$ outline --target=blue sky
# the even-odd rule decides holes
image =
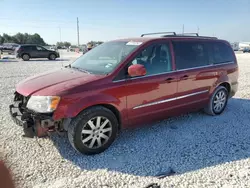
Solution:
[[[61,31],[61,41],[69,41],[75,44],[77,43],[76,24],[76,17],[79,17],[80,37],[80,43],[85,43],[91,40],[100,40],[105,41],[119,38],[139,36],[141,33],[150,32],[173,31],[182,32],[182,26],[184,23],[185,32],[197,32],[197,27],[199,27],[200,35],[205,35],[216,36],[231,41],[250,41],[250,0],[181,0],[107,0],[26,0],[0,0],[0,33],[16,34],[17,32],[38,33],[44,38],[46,42],[51,44],[60,41],[60,29]]]

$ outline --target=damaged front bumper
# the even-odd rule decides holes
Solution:
[[[14,122],[18,125],[23,127],[24,135],[22,136],[32,138],[36,136],[39,137],[43,137],[48,135],[48,132],[53,132],[56,130],[60,130],[60,121],[54,121],[52,117],[54,115],[52,114],[44,114],[36,113],[31,111],[26,108],[27,100],[25,102],[25,97],[17,93],[15,93],[14,104],[11,104],[9,107],[10,114]]]

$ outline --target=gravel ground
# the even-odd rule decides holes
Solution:
[[[48,187],[54,188],[75,187],[143,187],[150,183],[157,183],[164,187],[249,187],[250,183],[250,128],[249,124],[250,100],[250,54],[237,54],[238,61],[240,69],[239,90],[235,97],[229,101],[228,106],[222,115],[215,117],[208,116],[200,112],[188,114],[162,121],[151,126],[130,130],[124,130],[112,146],[106,152],[93,156],[87,156],[81,155],[74,151],[68,142],[66,135],[54,135],[49,138],[37,139],[21,138],[22,129],[13,123],[9,115],[8,106],[12,101],[15,84],[28,76],[67,64],[73,58],[65,52],[62,58],[65,61],[33,61],[27,62],[11,60],[0,60],[0,146],[1,158],[7,161],[18,187],[33,187],[37,188]],[[171,171],[173,172],[171,176],[160,179],[153,176]]]

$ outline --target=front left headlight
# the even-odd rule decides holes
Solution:
[[[60,97],[58,96],[31,96],[27,104],[27,108],[36,112],[43,113],[49,113],[55,111],[60,101]]]

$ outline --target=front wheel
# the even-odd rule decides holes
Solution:
[[[68,129],[68,138],[70,143],[73,147],[75,149],[80,153],[89,155],[101,153],[105,150],[112,144],[116,137],[118,132],[118,122],[116,117],[113,112],[108,109],[101,106],[96,106],[85,110],[72,120],[71,124]]]
[[[228,100],[228,90],[223,86],[219,86],[214,92],[210,99],[208,106],[204,109],[205,112],[210,115],[218,115],[222,113],[226,107]]]
[[[56,55],[54,54],[50,54],[48,59],[51,60],[55,60],[56,59]]]

